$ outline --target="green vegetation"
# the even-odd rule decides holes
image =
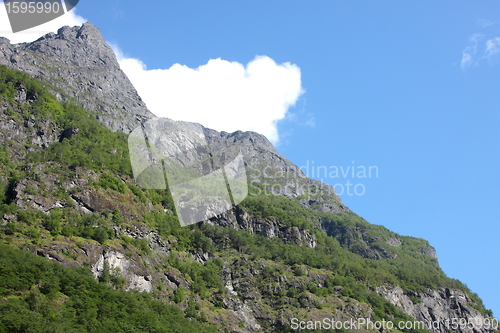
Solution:
[[[405,288],[417,291],[444,286],[460,288],[456,281],[447,278],[437,265],[435,259],[421,253],[417,249],[424,248],[429,245],[423,240],[407,237],[400,237],[405,241],[401,247],[392,247],[385,243],[393,234],[383,227],[371,225],[354,214],[336,214],[326,213],[305,209],[300,203],[291,201],[282,197],[269,195],[249,197],[241,204],[249,211],[264,218],[275,219],[285,226],[298,226],[315,234],[318,244],[315,249],[305,247],[294,244],[284,244],[278,239],[253,236],[246,236],[226,230],[233,242],[233,246],[253,256],[282,261],[289,265],[300,265],[304,264],[319,268],[327,268],[343,276],[352,276],[357,280],[373,286],[384,284],[397,284]],[[362,255],[371,250],[385,251],[395,254],[395,258],[391,257],[380,260],[367,258]],[[324,232],[320,231],[321,225],[326,226],[332,237],[326,236]],[[371,244],[364,239],[372,240]]]
[[[130,176],[132,172],[128,156],[128,147],[125,133],[115,133],[105,127],[94,117],[82,108],[71,103],[59,103],[40,82],[30,77],[26,73],[10,69],[0,64],[0,97],[10,105],[7,115],[17,120],[31,119],[36,123],[42,121],[54,127],[74,133],[79,135],[70,135],[53,144],[49,148],[27,155],[27,163],[37,163],[49,161],[56,161],[70,168],[79,166],[94,170],[107,170],[112,172]],[[16,101],[16,95],[19,88],[25,91],[26,99],[30,102]],[[14,106],[21,112],[14,112]],[[6,144],[2,147],[5,155]]]
[[[215,260],[211,260],[203,265],[196,262],[181,262],[176,255],[171,255],[167,260],[168,265],[177,269],[182,273],[193,281],[192,286],[192,291],[205,299],[211,294],[210,289],[212,289],[220,293],[226,293],[220,276],[222,265],[222,260],[219,258]]]
[[[179,308],[164,304],[148,294],[115,290],[105,284],[96,281],[89,270],[85,268],[73,269],[65,268],[59,264],[50,262],[31,253],[0,244],[0,314],[0,332],[123,332],[216,332],[215,328],[192,319],[188,320]]]
[[[101,125],[99,122],[83,109],[73,104],[67,103],[63,103],[62,107],[64,111],[63,115],[56,119],[56,123],[58,127],[70,130],[77,130],[77,134],[52,144],[49,148],[36,153],[30,154],[27,161],[31,163],[37,163],[49,161],[55,161],[72,168],[79,166],[98,171],[101,170],[107,170],[112,173],[132,176],[130,162],[128,158],[128,148],[125,134],[121,133],[115,133]]]
[[[61,116],[63,112],[63,110],[61,106],[49,92],[37,80],[33,79],[27,74],[23,72],[10,69],[4,65],[0,65],[0,96],[7,102],[12,105],[19,105],[22,111],[30,110],[30,114],[42,117],[49,116],[57,118]],[[26,100],[32,103],[26,104],[16,101],[17,91],[24,91]],[[8,114],[13,115],[13,111],[11,109]]]
[[[278,220],[282,226],[299,226],[314,233],[318,243],[314,249],[289,243],[277,238],[268,238],[243,232],[238,232],[230,228],[223,230],[202,225],[204,233],[218,244],[227,237],[231,240],[230,246],[240,252],[250,255],[252,259],[262,258],[281,262],[287,265],[302,265],[330,270],[337,276],[353,279],[360,285],[372,288],[386,284],[400,286],[406,290],[417,292],[444,287],[466,291],[471,300],[470,305],[487,316],[492,316],[491,311],[485,309],[481,299],[460,281],[447,277],[438,265],[436,259],[421,252],[430,247],[427,241],[412,237],[400,236],[381,226],[372,225],[353,213],[345,214],[334,214],[305,209],[301,204],[279,196],[266,195],[249,197],[241,203],[248,211],[260,217]],[[399,247],[392,247],[385,242],[392,237],[397,237],[403,242]],[[389,252],[389,258],[382,255],[377,260],[366,256],[372,250],[383,254]],[[358,297],[353,293],[352,297],[361,301],[364,297]],[[330,236],[319,230],[324,227]],[[304,226],[303,221],[309,221]]]
[[[107,240],[114,237],[114,233],[110,226],[110,221],[98,213],[94,213],[82,215],[68,209],[53,209],[49,215],[37,210],[20,210],[12,204],[8,205],[4,204],[2,207],[4,212],[8,212],[15,215],[18,223],[14,224],[8,224],[4,229],[4,234],[8,234],[12,235],[17,232],[36,240],[40,237],[40,232],[44,229],[48,231],[52,236],[62,235],[67,236],[77,236],[97,241],[102,244]]]

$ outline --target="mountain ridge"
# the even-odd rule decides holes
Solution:
[[[143,191],[136,186],[127,165],[114,163],[128,158],[123,134],[106,132],[95,123],[95,118],[115,132],[126,132],[151,117],[132,85],[123,92],[116,82],[107,89],[114,96],[124,96],[124,106],[114,107],[99,89],[104,83],[92,84],[95,73],[108,70],[106,64],[112,63],[115,78],[123,78],[109,46],[105,56],[98,51],[87,54],[85,59],[59,71],[51,72],[48,68],[58,63],[69,64],[84,47],[74,47],[98,39],[99,46],[104,40],[96,28],[88,23],[81,27],[65,27],[34,42],[13,46],[0,39],[0,62],[48,82],[47,86],[61,102],[70,101],[92,109],[87,113],[62,102],[61,107],[39,89],[31,88],[27,79],[20,79],[1,100],[1,137],[6,156],[14,158],[1,167],[0,181],[6,185],[4,203],[15,208],[2,208],[3,240],[69,267],[88,265],[95,277],[101,279],[113,269],[113,287],[146,291],[177,304],[186,312],[192,301],[200,305],[194,317],[204,315],[222,330],[237,332],[264,331],[289,331],[292,316],[315,320],[325,316],[347,319],[363,316],[370,318],[403,318],[400,310],[418,320],[434,320],[442,323],[451,318],[487,319],[489,313],[473,309],[474,295],[460,290],[460,284],[445,279],[436,281],[418,275],[420,269],[441,278],[434,250],[427,242],[397,235],[382,227],[370,225],[347,209],[333,190],[317,181],[307,179],[299,169],[276,151],[264,136],[250,132],[220,132],[203,128],[209,145],[241,149],[246,157],[252,194],[240,207],[192,227],[180,228],[174,215],[171,199],[166,192]],[[65,156],[84,147],[93,160],[84,159],[87,153],[77,155],[74,161]],[[94,133],[106,144],[93,143],[89,132]],[[95,64],[88,78],[82,65]],[[420,265],[413,271],[402,267],[407,260],[409,265]],[[220,273],[213,278],[203,266]],[[201,269],[201,273],[189,271],[186,265]],[[127,105],[136,107],[138,112],[130,114]],[[81,98],[82,91],[93,98]],[[444,326],[433,332],[446,332]],[[397,307],[389,309],[387,301]],[[31,221],[42,221],[40,227]],[[473,332],[470,328],[457,332]]]
[[[86,23],[79,27],[61,27],[56,34],[50,33],[33,42],[11,45],[5,37],[0,42],[0,63],[25,72],[34,77],[50,84],[47,88],[61,101],[74,101],[92,113],[99,121],[112,130],[128,134],[135,128],[155,116],[149,111],[130,81],[121,70],[113,50],[107,45],[99,30],[91,23]],[[254,132],[245,132],[239,131],[232,133],[220,132],[206,128],[202,125],[209,145],[215,146],[216,150],[222,146],[232,145],[236,149],[242,150],[245,156],[252,175],[258,174],[262,177],[251,177],[252,181],[263,182],[263,178],[273,178],[268,180],[267,188],[271,193],[292,197],[305,195],[313,191],[322,193],[325,195],[314,195],[313,200],[303,200],[303,204],[320,206],[321,210],[348,211],[332,186],[307,178],[300,169],[287,159],[279,154],[265,136]],[[278,182],[272,177],[265,177],[266,174],[278,174],[282,175]],[[265,160],[273,160],[272,165],[266,165]],[[277,182],[281,185],[271,189]],[[40,59],[50,59],[45,63]],[[103,70],[106,74],[100,75]]]

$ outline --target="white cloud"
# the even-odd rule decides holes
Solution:
[[[206,127],[229,132],[240,130],[256,131],[264,135],[275,144],[280,140],[276,122],[286,117],[289,108],[294,105],[304,91],[301,86],[301,72],[298,66],[288,63],[278,64],[272,59],[266,56],[257,56],[246,65],[219,59],[212,59],[206,64],[194,69],[180,64],[174,64],[168,69],[160,69],[148,70],[143,62],[137,59],[125,57],[118,47],[112,45],[122,69],[128,76],[151,111],[157,116],[200,123]]]
[[[482,38],[482,34],[474,34],[469,40],[469,45],[463,50],[462,55],[462,59],[460,64],[462,69],[464,69],[470,66],[474,63],[474,56],[475,56],[477,52],[478,41]]]
[[[462,52],[462,57],[460,65],[463,71],[464,70],[472,66],[477,66],[482,63],[487,62],[491,65],[495,65],[495,61],[500,55],[500,37],[493,37],[491,38],[482,34],[474,34],[469,40],[469,44]]]
[[[477,21],[477,25],[482,28],[486,28],[495,24],[495,22],[485,19],[480,19]]]
[[[305,125],[312,127],[315,127],[316,123],[315,118],[313,116],[309,116],[311,117],[305,122]]]
[[[486,57],[489,59],[499,54],[500,54],[500,37],[495,37],[497,38],[490,39],[486,41]]]
[[[31,42],[50,32],[56,32],[61,27],[66,25],[71,26],[80,25],[86,22],[87,20],[76,14],[76,8],[57,18],[44,24],[16,33],[12,33],[5,6],[3,2],[0,2],[0,36],[8,38],[13,43]]]
[[[462,69],[464,69],[469,66],[472,62],[472,55],[469,53],[465,51],[464,51],[462,56],[461,65]]]

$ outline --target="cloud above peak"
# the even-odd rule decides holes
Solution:
[[[275,144],[279,141],[277,123],[286,117],[289,108],[293,106],[304,92],[301,83],[301,73],[299,67],[289,62],[278,64],[268,56],[257,56],[246,65],[237,62],[224,60],[220,58],[210,60],[205,64],[194,69],[177,63],[166,69],[156,69],[148,70],[145,64],[139,60],[124,56],[118,47],[112,45],[122,69],[127,75],[151,111],[157,116],[200,123],[207,127],[222,131],[232,132],[237,130],[254,131],[264,135]]]

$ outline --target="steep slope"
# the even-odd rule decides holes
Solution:
[[[187,318],[178,307],[164,304],[148,294],[119,291],[96,281],[86,268],[73,269],[67,268],[39,257],[31,253],[0,244],[0,261],[2,269],[0,273],[0,294],[3,298],[0,304],[0,329],[5,332],[78,332],[85,333],[93,331],[108,332],[187,332],[216,332],[216,327]]]
[[[2,67],[0,71],[0,116],[1,162],[0,171],[1,193],[2,241],[16,247],[20,247],[69,267],[87,265],[96,277],[117,289],[146,291],[163,300],[177,305],[190,317],[216,324],[221,331],[246,332],[292,331],[292,319],[317,320],[328,318],[342,320],[359,319],[405,321],[416,319],[437,321],[442,325],[432,331],[447,332],[446,323],[458,319],[485,324],[491,313],[484,309],[479,298],[458,281],[447,278],[438,266],[434,250],[426,241],[398,235],[380,226],[371,225],[345,208],[336,194],[326,186],[308,179],[290,162],[279,155],[265,138],[255,133],[224,133],[203,129],[209,145],[241,150],[245,156],[251,181],[251,194],[242,204],[231,211],[197,225],[181,228],[175,216],[171,197],[166,190],[144,190],[136,186],[132,177],[125,134],[112,132],[97,122],[95,114],[70,103],[61,104],[42,87],[44,83]],[[97,29],[87,24],[80,28],[66,28],[37,42],[15,46],[4,43],[0,46],[5,54],[18,48],[22,58],[35,53],[40,67],[46,57],[25,49],[37,50],[36,43],[50,44],[73,39],[83,31],[93,31],[92,41],[99,37]],[[97,108],[106,108],[107,102],[89,85],[85,89],[96,97],[79,100],[77,86],[66,86],[58,97],[77,102],[84,106],[89,103]],[[114,130],[121,131],[135,126],[137,119],[118,105],[118,119],[113,126],[101,116],[97,119]],[[67,80],[68,72],[86,72],[75,61],[72,68],[44,80]],[[493,332],[485,327],[458,327],[457,332]],[[65,42],[70,54],[77,54],[83,46]],[[86,53],[89,63],[97,63],[101,53]],[[68,61],[63,57],[58,60],[47,58],[47,64]],[[13,63],[9,60],[11,67],[26,66],[23,60]],[[96,71],[105,71],[107,66],[96,66]],[[377,330],[364,327],[354,331],[372,331]],[[129,90],[129,96],[136,96],[135,90]],[[110,85],[110,92],[121,89]],[[48,88],[57,93],[52,83]]]
[[[6,38],[0,38],[0,63],[25,72],[51,85],[51,89],[58,100],[68,100],[75,101],[93,114],[111,130],[128,133],[139,124],[153,116],[149,111],[126,76],[121,70],[113,52],[104,40],[98,29],[89,22],[81,27],[63,27],[55,34],[51,33],[34,42],[11,45]]]

